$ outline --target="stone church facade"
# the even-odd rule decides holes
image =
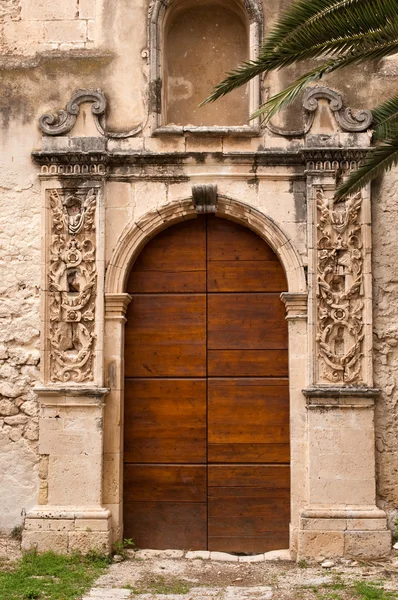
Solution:
[[[124,535],[124,466],[125,332],[132,304],[127,288],[128,275],[145,247],[165,230],[212,215],[253,231],[276,254],[286,277],[286,288],[280,295],[288,330],[288,372],[290,475],[288,543],[293,557],[341,556],[375,558],[389,554],[398,505],[398,444],[395,425],[397,411],[398,328],[396,170],[349,199],[334,204],[335,185],[361,162],[371,144],[371,108],[397,85],[398,63],[395,57],[336,77],[308,90],[288,115],[267,126],[247,118],[268,94],[279,90],[295,73],[255,81],[216,104],[197,107],[226,70],[256,55],[260,41],[287,3],[276,0],[157,0],[113,1],[109,0],[7,0],[0,9],[1,84],[1,154],[0,445],[0,530],[6,534],[23,522],[23,547],[64,552],[108,549]],[[278,505],[274,503],[271,518],[278,519]]]

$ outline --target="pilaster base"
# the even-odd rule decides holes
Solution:
[[[22,543],[22,550],[28,550],[35,549],[39,552],[53,551],[60,554],[79,552],[86,554],[92,550],[106,554],[111,552],[111,514],[109,510],[98,507],[48,507],[44,508],[37,508],[28,513],[25,520]]]
[[[302,512],[300,519],[300,529],[298,533],[298,559],[307,558],[314,559],[340,557],[359,559],[377,559],[387,556],[391,551],[391,533],[387,528],[386,514],[377,508],[365,508],[320,510],[312,509]]]

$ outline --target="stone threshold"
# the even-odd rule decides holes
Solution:
[[[138,551],[131,550],[127,551],[128,557],[133,559],[146,560],[155,558],[180,559],[184,558],[189,560],[198,559],[228,562],[251,563],[255,563],[269,561],[292,561],[290,551],[286,549],[266,552],[256,555],[252,555],[240,556],[223,552],[211,551],[186,551],[174,549],[163,550],[147,549],[136,550]]]

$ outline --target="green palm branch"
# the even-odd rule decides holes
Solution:
[[[267,100],[250,118],[260,117],[266,123],[278,112],[291,104],[304,88],[328,74],[351,65],[382,59],[398,52],[398,0],[297,0],[283,15],[265,39],[257,59],[246,62],[228,74],[224,81],[217,85],[211,94],[202,104],[212,102],[245,84],[255,76],[268,73],[305,60],[318,59],[319,65],[302,75],[284,90]],[[373,111],[375,130],[375,138],[381,145],[371,152],[360,167],[339,189],[335,197],[341,197],[355,192],[384,171],[398,163],[398,96],[389,99]]]

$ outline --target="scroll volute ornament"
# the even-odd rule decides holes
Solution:
[[[362,203],[361,192],[339,203],[327,197],[322,189],[315,190],[317,211],[317,336],[318,356],[321,368],[320,380],[337,384],[359,384],[362,380],[362,348],[364,336],[363,265],[363,250],[362,229],[359,219]]]
[[[54,189],[48,191],[51,214],[51,238],[48,275],[49,283],[48,299],[49,317],[50,381],[55,382],[88,382],[93,380],[93,363],[95,339],[95,305],[97,288],[95,218],[98,191],[94,189],[64,190]]]

